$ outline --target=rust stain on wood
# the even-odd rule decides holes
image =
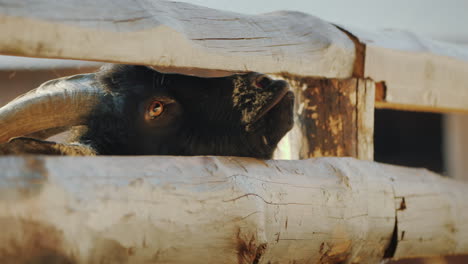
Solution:
[[[298,115],[298,118],[304,138],[304,143],[300,151],[300,157],[304,158],[328,156],[348,156],[357,157],[357,79],[353,78],[343,79],[333,79],[306,77],[282,76],[290,81],[298,99],[296,103],[300,105],[302,110]]]
[[[126,263],[132,263],[129,261],[129,257],[136,254],[136,250],[133,248],[127,248],[121,245],[118,241],[110,239],[105,238],[101,238],[94,241],[88,263],[117,263],[121,264]]]
[[[237,256],[239,264],[258,264],[267,248],[267,243],[259,243],[255,234],[251,234],[247,235],[242,233],[240,228],[239,228],[236,235],[237,247]]]
[[[345,241],[340,243],[332,244],[323,242],[320,246],[319,252],[321,255],[319,262],[321,264],[329,264],[344,263],[349,257],[351,249],[351,241],[347,240]]]
[[[24,158],[24,164],[21,168],[20,177],[15,179],[11,178],[6,178],[0,181],[0,199],[5,200],[20,200],[33,198],[38,196],[42,191],[44,185],[48,180],[48,172],[45,166],[43,158],[28,156]]]
[[[90,254],[85,260],[76,258],[79,252],[73,252],[73,246],[65,239],[63,231],[56,228],[43,222],[18,218],[0,218],[0,226],[9,226],[0,233],[0,263],[31,264],[44,264],[48,263],[61,264],[90,263],[128,263],[131,256],[136,254],[137,249],[133,247],[128,248],[123,246],[118,242],[114,240],[99,237],[92,241],[91,250]]]
[[[23,40],[19,39],[12,43],[6,43],[0,47],[0,54],[21,56],[30,55],[33,57],[41,57],[43,56],[50,57],[46,55],[55,54],[56,56],[60,56],[62,51],[51,48],[48,44],[40,41],[32,42],[27,42]]]
[[[385,83],[386,82],[376,82],[375,85],[375,101],[378,102],[384,102],[386,99],[386,93],[387,89]]]
[[[406,209],[407,208],[406,204],[405,197],[402,197],[402,200],[401,200],[399,208],[396,210],[402,211]]]
[[[25,160],[25,164],[24,171],[25,169],[24,178],[24,184],[17,186],[17,190],[21,193],[22,198],[29,198],[37,195],[41,192],[43,185],[47,182],[48,178],[48,172],[45,166],[43,159],[35,157],[26,157]]]
[[[356,56],[353,67],[353,77],[364,78],[365,78],[365,61],[366,47],[365,43],[363,43],[354,35],[348,31],[340,27],[335,25],[338,29],[345,33],[353,42],[355,46],[355,50]]]
[[[35,221],[9,218],[2,218],[0,221],[0,226],[8,226],[8,229],[4,229],[0,235],[0,263],[43,263],[70,264],[78,262],[66,251],[67,246],[64,241],[62,232],[51,226],[41,223]]]
[[[278,75],[289,82],[296,96],[295,106],[296,116],[296,128],[302,136],[302,140],[299,151],[299,158],[304,159],[314,157],[344,157],[348,156],[372,161],[373,155],[373,119],[375,86],[371,80],[359,78],[348,78],[342,79],[299,76],[284,72]]]
[[[47,181],[48,173],[44,163],[44,160],[36,157],[28,157],[26,158],[25,159],[25,169],[29,172],[36,172],[40,175],[43,176],[38,179],[31,179],[30,182],[33,183],[43,183],[46,179]]]

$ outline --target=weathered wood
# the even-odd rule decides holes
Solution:
[[[38,1],[28,0],[19,2],[15,0],[1,0],[0,5],[0,54],[23,56],[105,61],[175,67],[199,68],[229,71],[289,72],[300,75],[336,77],[348,77],[352,74],[355,55],[354,46],[351,40],[334,26],[315,17],[302,13],[285,11],[253,16],[215,10],[185,3],[159,0],[136,0],[130,5],[124,0],[81,1],[78,9],[74,0],[52,1],[42,0]]]
[[[391,241],[397,215],[399,240],[395,251],[398,257],[421,255],[468,253],[467,184],[444,179],[426,170],[404,168],[351,159],[327,158],[299,161],[266,161],[244,158],[218,157],[162,157],[83,157],[79,158],[25,157],[0,157],[0,166],[3,172],[0,178],[0,220],[3,230],[0,234],[0,262],[4,263],[15,259],[17,263],[37,263],[41,261],[69,261],[73,263],[144,263],[150,261],[157,263],[304,263],[378,263]]]
[[[281,142],[280,149],[289,147],[291,153],[298,153],[298,156],[288,157],[279,155],[275,158],[290,159],[332,156],[349,156],[367,160],[373,160],[373,125],[375,88],[374,83],[370,80],[354,78],[342,79],[330,79],[292,76],[286,74],[281,77],[289,81],[296,96],[296,103],[295,107],[297,118],[295,127],[290,134],[286,136],[288,146],[284,147]]]
[[[448,175],[456,179],[468,181],[468,136],[468,115],[455,114],[444,115],[443,129],[444,141],[444,154],[446,158],[444,161],[446,166]]]
[[[14,56],[10,56],[0,55],[0,71],[12,71],[17,70],[22,71],[26,70],[35,71],[48,70],[71,69],[78,69],[95,68],[100,67],[103,63],[88,61],[67,60],[59,59],[43,59],[23,57]]]
[[[434,257],[422,258],[409,258],[396,260],[386,261],[385,264],[466,264],[468,261],[468,256],[466,255],[459,255],[457,256]]]
[[[391,30],[376,32],[367,32],[362,30],[346,27],[343,27],[357,37],[358,43],[365,44],[365,54],[357,56],[364,56],[364,76],[371,78],[377,82],[385,82],[385,98],[376,102],[376,107],[381,108],[438,112],[451,112],[468,111],[468,46],[450,44],[424,38],[409,32]]]
[[[359,159],[370,160],[374,160],[374,111],[375,93],[376,87],[375,83],[371,80],[367,79],[358,79],[356,110],[357,118],[357,156]]]
[[[468,236],[462,234],[468,231],[468,206],[466,198],[461,192],[466,192],[466,185],[455,182],[448,179],[432,177],[424,177],[422,171],[409,175],[405,175],[403,179],[401,174],[395,174],[390,171],[388,173],[394,175],[392,177],[396,201],[398,228],[398,246],[395,253],[395,257],[400,257],[423,256],[424,252],[431,251],[433,255],[443,255],[457,253],[461,253],[459,249],[468,247]]]
[[[87,0],[77,9],[73,0],[56,2],[27,0],[20,3],[14,0],[1,0],[0,5],[0,53],[22,56],[77,59],[153,65],[165,70],[211,76],[227,75],[238,71],[258,71],[266,73],[286,72],[297,75],[334,78],[370,78],[377,82],[384,82],[388,88],[382,101],[376,102],[375,107],[427,111],[451,112],[468,111],[468,49],[464,46],[447,44],[425,39],[407,32],[388,31],[371,33],[345,27],[350,33],[341,31],[334,26],[315,17],[297,12],[279,12],[254,16],[215,10],[184,3],[170,2],[159,0],[139,0],[129,7],[124,0],[115,1],[107,0],[95,2]]]

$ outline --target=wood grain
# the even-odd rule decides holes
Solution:
[[[296,95],[295,108],[295,125],[292,130],[279,145],[279,150],[275,158],[282,159],[304,159],[314,157],[328,157],[332,156],[345,157],[354,157],[366,160],[373,160],[373,141],[375,86],[372,80],[355,78],[339,79],[333,79],[293,76],[288,74],[284,74],[279,77],[288,81]],[[288,157],[287,153],[295,153]]]
[[[368,79],[357,79],[358,83],[357,89],[357,93],[356,112],[357,118],[356,122],[357,126],[357,158],[365,160],[374,160],[374,107],[376,88],[376,84],[372,80]]]
[[[66,0],[58,2],[25,0],[20,2],[13,0],[1,0],[0,5],[0,54],[23,56],[88,60],[150,65],[170,71],[209,76],[229,75],[234,72],[257,71],[265,73],[278,73],[285,72],[300,76],[336,78],[370,78],[376,82],[384,82],[387,88],[384,100],[376,103],[376,107],[408,110],[442,112],[468,112],[468,50],[467,46],[447,44],[423,38],[413,33],[396,31],[367,32],[345,26],[336,27],[313,16],[298,12],[283,11],[252,16],[216,10],[189,4],[159,0],[136,0],[132,6],[123,0],[114,1],[108,0],[98,1],[84,0],[77,9],[74,0]]]
[[[466,186],[460,183],[446,178],[434,177],[424,177],[424,171],[419,171],[410,175],[405,175],[403,179],[401,174],[397,175],[389,171],[392,176],[396,201],[398,228],[397,232],[398,244],[395,254],[396,258],[422,256],[429,250],[436,256],[456,254],[459,250],[468,248],[468,236],[460,235],[468,230],[467,220],[468,218],[468,204],[466,204],[466,198],[460,192],[466,192]]]
[[[383,108],[437,112],[468,112],[468,46],[450,44],[424,38],[413,33],[403,31],[391,30],[376,32],[369,32],[348,27],[344,27],[366,45],[364,75],[378,82],[384,82],[387,89],[384,100],[376,103],[376,107]]]
[[[37,1],[27,0],[19,2],[15,0],[1,0],[0,5],[0,54],[23,56],[88,60],[150,65],[177,68],[196,68],[229,71],[227,72],[256,71],[266,73],[289,72],[300,75],[335,77],[348,77],[352,74],[355,55],[353,42],[343,33],[334,26],[313,16],[298,12],[283,11],[253,16],[211,9],[184,3],[159,0],[136,0],[130,5],[124,0],[81,1],[79,7],[74,0],[53,1],[41,0]]]
[[[444,116],[443,130],[444,150],[447,173],[450,177],[461,180],[468,181],[468,165],[467,161],[468,153],[468,137],[466,136],[468,133],[468,115],[454,114]]]
[[[467,184],[443,178],[426,170],[405,168],[346,158],[325,158],[300,161],[264,161],[246,158],[218,157],[35,157],[26,157],[1,157],[0,164],[3,172],[0,177],[0,221],[3,230],[0,235],[0,262],[16,259],[21,263],[43,263],[45,255],[56,263],[197,263],[333,263],[341,260],[350,263],[379,263],[391,240],[397,218],[398,242],[396,250],[396,257],[468,253],[467,199]]]

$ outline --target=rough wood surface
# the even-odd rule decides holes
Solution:
[[[441,178],[433,175],[430,177],[425,176],[422,170],[409,175],[396,174],[388,170],[393,183],[396,201],[398,228],[397,232],[398,236],[398,245],[395,252],[395,257],[405,257],[422,256],[429,251],[434,255],[443,255],[459,253],[468,249],[468,201],[465,195],[467,189],[467,185],[445,178]]]
[[[285,74],[280,77],[289,81],[296,95],[295,110],[296,118],[295,127],[280,144],[279,153],[292,153],[295,155],[278,155],[274,158],[289,159],[302,159],[314,157],[336,156],[343,157],[347,156],[367,160],[373,160],[373,138],[375,85],[371,80],[355,78],[341,79],[331,79],[293,76]],[[282,151],[287,148],[291,151]]]
[[[357,91],[356,113],[357,117],[357,156],[359,159],[370,160],[374,160],[374,108],[376,85],[372,80],[368,79],[357,79],[358,82]]]
[[[131,6],[124,0],[82,1],[77,9],[75,0],[53,1],[32,1],[0,0],[0,54],[37,57],[78,59],[152,65],[164,70],[207,76],[220,76],[242,71],[257,71],[267,73],[286,72],[297,75],[333,78],[368,77],[377,82],[384,82],[387,88],[384,100],[376,102],[375,107],[438,112],[468,111],[468,47],[443,43],[422,38],[412,33],[393,31],[371,32],[345,27],[345,33],[331,24],[305,13],[284,11],[252,16],[210,9],[189,4],[159,0],[136,0]]]
[[[365,44],[365,51],[364,76],[372,78],[376,82],[384,81],[387,89],[384,100],[376,102],[376,106],[380,108],[391,108],[409,110],[440,112],[452,112],[463,111],[468,112],[468,46],[450,44],[424,38],[409,32],[391,30],[376,32],[368,32],[354,28],[344,27],[355,36],[361,42]]]
[[[353,42],[342,32],[332,25],[313,16],[298,12],[284,11],[252,16],[216,10],[184,3],[159,0],[137,0],[130,3],[124,0],[80,1],[79,6],[75,0],[52,1],[43,0],[35,1],[0,0],[0,54],[25,56],[105,61],[175,67],[199,68],[229,71],[289,72],[300,75],[335,77],[348,77],[352,74],[355,55]]]
[[[468,181],[468,136],[468,115],[457,114],[444,115],[443,132],[444,150],[447,173],[451,177],[461,180]]]
[[[407,256],[464,253],[468,252],[467,206],[468,196],[466,184],[442,178],[425,170],[397,167],[347,158],[327,158],[299,161],[266,161],[244,158],[218,157],[58,157],[0,157],[0,220],[3,230],[0,234],[0,263],[41,263],[46,260],[55,263],[332,263],[379,263],[392,238],[397,213],[399,241],[395,254],[400,257]]]

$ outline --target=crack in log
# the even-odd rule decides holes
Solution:
[[[192,40],[201,41],[218,40],[225,40],[229,41],[234,40],[248,40],[265,39],[270,39],[270,37],[247,37],[245,38],[200,38],[190,39]]]
[[[277,44],[273,45],[259,46],[262,47],[277,47],[292,46],[302,45],[306,43],[300,42],[302,43],[291,43]]]
[[[396,210],[402,211],[406,209],[407,208],[406,204],[405,197],[402,197],[402,202],[401,200],[400,207]]]
[[[365,64],[366,48],[366,44],[360,41],[359,38],[347,30],[335,24],[333,25],[336,27],[348,36],[353,42],[355,46],[355,52],[356,56],[353,68],[353,77],[364,78],[365,76]]]
[[[258,264],[265,251],[267,247],[267,244],[265,243],[260,245],[257,248],[254,261],[253,260],[252,264]]]
[[[311,203],[277,203],[265,200],[264,198],[257,194],[253,193],[246,193],[246,194],[227,200],[223,200],[223,202],[233,202],[242,198],[244,198],[250,196],[254,196],[261,199],[261,200],[267,204],[272,205],[314,205]]]
[[[243,177],[258,181],[271,184],[276,184],[290,186],[295,188],[310,189],[324,190],[326,189],[322,187],[308,186],[301,186],[293,184],[291,184],[287,182],[281,182],[265,180],[253,176],[242,174],[235,174],[228,176],[227,179],[232,178],[239,177]]]
[[[254,212],[253,212],[249,214],[248,215],[241,218],[241,220],[244,220],[249,217],[255,214],[260,213],[260,211],[256,211]]]
[[[345,244],[335,244],[322,242],[320,246],[319,252],[321,256],[318,263],[323,264],[336,264],[347,263],[348,260],[350,255],[350,245],[349,243]]]
[[[246,239],[242,237],[240,227],[237,232],[237,255],[239,264],[257,264],[259,263],[267,248],[267,243],[260,243],[257,247],[257,239],[255,233],[249,238]]]
[[[395,254],[398,242],[398,220],[396,214],[395,215],[395,222],[394,231],[393,231],[391,240],[389,244],[384,253],[383,259],[389,258],[393,258]]]
[[[186,21],[193,21],[190,19],[210,20],[208,21],[238,21],[242,19],[240,18],[229,18],[225,19],[217,18],[198,17],[192,17]]]

